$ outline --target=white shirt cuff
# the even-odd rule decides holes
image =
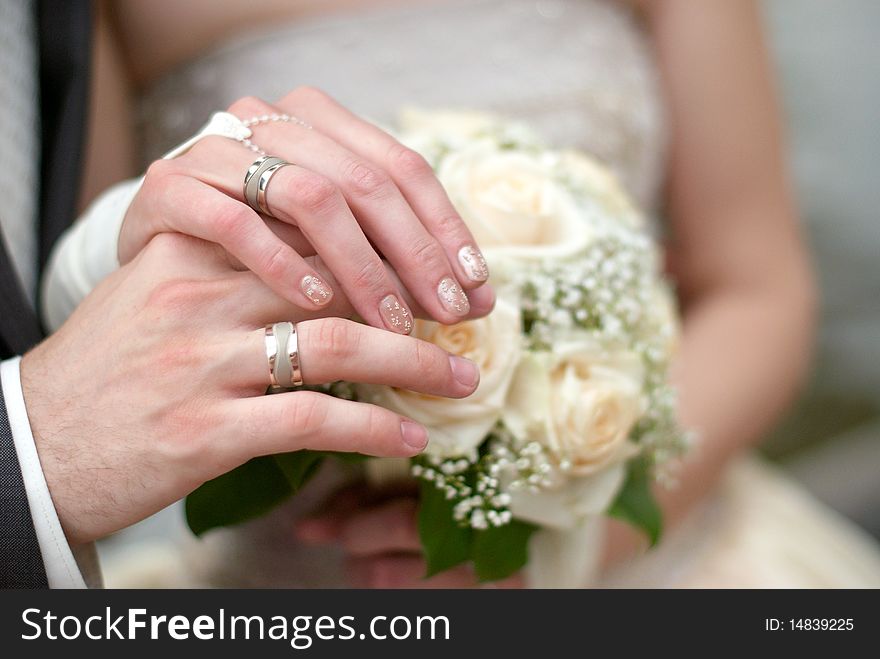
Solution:
[[[42,470],[26,410],[20,379],[20,356],[0,363],[0,382],[17,455],[22,474],[30,510],[47,575],[48,584],[52,588],[86,588],[85,583],[60,523]]]
[[[46,326],[53,332],[61,326],[80,303],[101,281],[119,267],[117,253],[119,236],[128,208],[142,185],[143,177],[122,182],[111,187],[97,198],[84,213],[57,241],[43,276],[41,312]]]

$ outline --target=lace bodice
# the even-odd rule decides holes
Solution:
[[[391,127],[401,106],[487,110],[524,120],[555,145],[584,149],[610,165],[646,211],[654,210],[661,176],[664,134],[658,86],[650,51],[634,16],[621,4],[600,0],[451,0],[361,10],[305,21],[241,37],[189,63],[156,83],[140,100],[144,161],[153,159],[194,133],[213,111],[225,108],[238,97],[252,94],[272,101],[303,83],[321,87],[358,114]],[[343,583],[335,552],[326,548],[296,546],[292,531],[296,518],[313,509],[348,477],[330,467],[324,471],[289,504],[244,527],[212,534],[199,550],[189,553],[188,578],[201,585],[244,585],[331,586]]]
[[[401,106],[489,110],[525,120],[556,145],[583,149],[611,165],[646,211],[655,207],[663,157],[663,116],[650,49],[634,15],[621,3],[599,0],[450,0],[349,11],[243,36],[191,62],[159,81],[142,97],[141,112],[145,161],[152,160],[194,132],[214,110],[223,109],[240,96],[255,95],[273,101],[303,83],[321,87],[356,113],[391,127]]]

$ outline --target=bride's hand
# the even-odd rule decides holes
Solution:
[[[228,111],[241,118],[287,113],[309,123],[267,122],[253,127],[253,141],[270,154],[295,164],[277,170],[265,195],[273,217],[264,220],[243,201],[242,181],[256,155],[230,138],[207,137],[178,159],[157,161],[149,168],[142,188],[130,206],[121,231],[118,250],[121,263],[131,259],[159,232],[179,232],[217,243],[283,297],[301,308],[315,310],[328,302],[334,291],[303,258],[316,252],[327,265],[361,317],[371,325],[407,334],[413,325],[400,288],[386,272],[379,254],[385,258],[428,316],[443,323],[454,323],[469,315],[470,305],[466,291],[482,288],[481,295],[491,297],[485,263],[474,240],[424,158],[315,89],[300,87],[273,105],[252,97],[236,101]]]
[[[426,566],[418,535],[417,520],[418,502],[415,496],[406,495],[377,499],[376,492],[361,487],[341,492],[334,496],[327,510],[322,515],[299,521],[295,530],[298,540],[312,544],[339,544],[345,552],[351,585],[355,587],[382,588],[475,588],[480,586],[469,566],[458,566],[425,580]],[[484,587],[523,588],[522,578],[517,575]]]

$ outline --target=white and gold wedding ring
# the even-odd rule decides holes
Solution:
[[[281,158],[270,156],[261,156],[250,165],[245,175],[243,185],[243,196],[250,207],[255,211],[270,214],[265,202],[265,193],[272,176],[280,167],[290,163]]]
[[[266,355],[268,363],[270,386],[276,387],[281,386],[287,386],[291,379],[290,363],[288,359],[279,359],[279,352],[287,350],[288,343],[290,334],[295,330],[292,322],[279,322],[265,327],[265,343]]]
[[[303,380],[300,365],[300,360],[298,350],[298,341],[296,329],[296,324],[292,324],[291,330],[288,336],[287,343],[287,359],[290,370],[290,386],[296,387],[303,385]]]

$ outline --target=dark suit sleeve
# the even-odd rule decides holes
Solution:
[[[40,549],[35,532],[22,475],[15,448],[2,389],[0,384],[0,588],[49,588]]]

